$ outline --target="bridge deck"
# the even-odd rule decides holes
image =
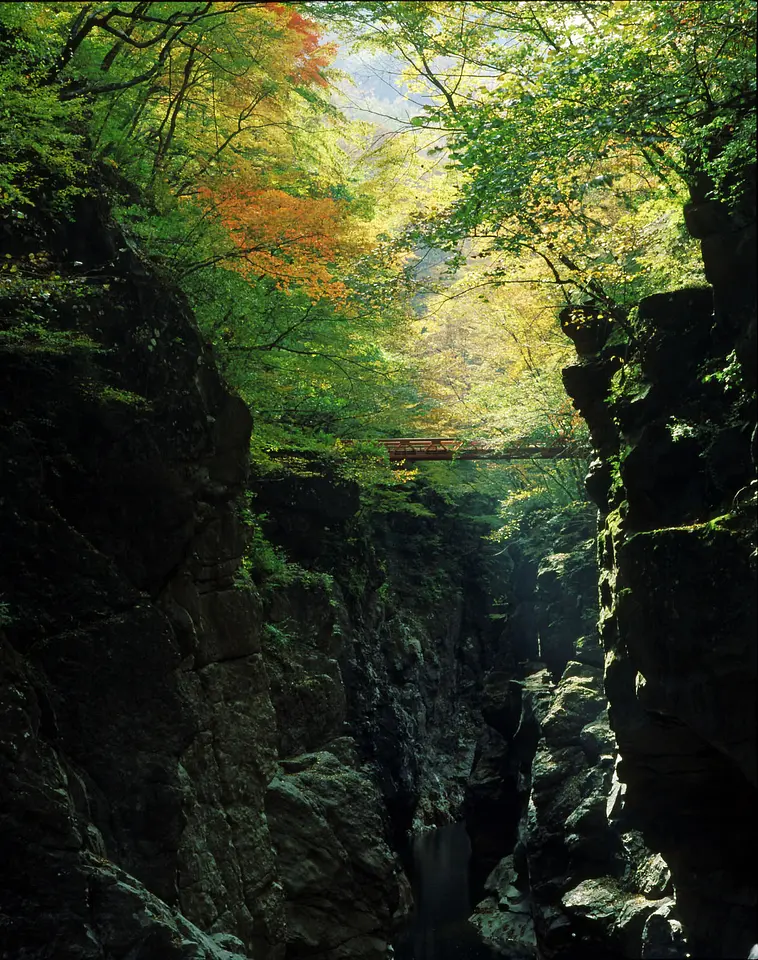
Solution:
[[[390,461],[472,460],[477,459],[506,460],[574,458],[586,457],[587,451],[578,450],[575,444],[559,443],[541,445],[524,443],[496,444],[485,441],[466,441],[448,438],[389,438],[376,441],[387,448]]]

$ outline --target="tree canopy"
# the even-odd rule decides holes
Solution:
[[[755,4],[749,0],[625,0],[518,2],[258,2],[254,0],[131,2],[0,3],[0,216],[13,220],[47,195],[65,217],[72,197],[93,187],[98,170],[111,169],[124,185],[114,207],[123,228],[188,296],[228,378],[249,403],[256,420],[254,454],[262,464],[276,451],[317,446],[355,463],[357,448],[341,441],[412,433],[582,442],[584,428],[563,397],[559,369],[571,355],[556,319],[565,304],[594,304],[622,322],[645,294],[703,281],[696,247],[684,230],[682,210],[692,184],[707,181],[714,196],[731,203],[755,149]],[[412,114],[394,126],[357,119],[344,94],[350,78],[336,66],[339,49],[392,56]],[[553,480],[578,497],[581,480],[555,465]],[[517,492],[530,482],[523,467],[501,469]],[[18,283],[26,266],[6,262],[2,281]]]

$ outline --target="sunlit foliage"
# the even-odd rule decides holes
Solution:
[[[359,448],[343,441],[412,433],[586,444],[583,428],[564,398],[559,372],[572,353],[555,320],[565,303],[598,303],[622,323],[642,295],[703,281],[696,244],[687,236],[681,211],[693,183],[705,183],[713,196],[731,202],[755,147],[755,4],[746,0],[568,0],[536,2],[257,2],[250,0],[131,2],[0,2],[0,217],[22,217],[41,198],[61,216],[108,171],[114,209],[125,233],[188,296],[228,378],[249,403],[256,419],[255,455],[260,465],[285,451],[336,450],[352,471]],[[339,90],[334,35],[358,49],[389,52],[398,60],[409,99],[422,101],[403,129],[379,129],[348,117]],[[514,505],[531,483],[556,500],[582,494],[574,466],[508,468]],[[443,476],[473,477],[472,467],[428,470],[440,488]],[[25,279],[14,261],[4,272],[17,285]],[[366,453],[367,474],[380,468]]]

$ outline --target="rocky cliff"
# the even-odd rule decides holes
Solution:
[[[286,548],[288,555],[313,571],[328,574],[333,616],[340,639],[337,655],[346,690],[346,724],[380,788],[399,841],[410,830],[448,822],[459,816],[480,721],[479,702],[484,674],[501,663],[509,648],[501,620],[492,616],[495,598],[506,592],[510,566],[481,540],[488,528],[445,503],[434,491],[421,485],[406,506],[361,507],[357,485],[331,479],[322,469],[318,478],[281,476],[253,482],[257,504],[269,517],[265,530],[273,542]]]
[[[485,681],[482,715],[489,727],[483,736],[467,791],[466,815],[484,895],[471,920],[498,955],[514,958],[633,958],[661,946],[654,917],[672,910],[669,869],[645,844],[643,838],[621,817],[616,776],[617,746],[609,725],[603,685],[603,655],[597,630],[595,527],[586,514],[549,522],[550,553],[543,542],[535,557],[521,560],[519,606],[530,605],[531,615],[517,618],[509,640],[520,659],[514,670],[491,673]]]
[[[501,624],[490,617],[497,576],[476,529],[427,492],[409,510],[366,511],[354,485],[320,471],[251,478],[247,459],[251,422],[246,406],[227,390],[183,298],[110,220],[107,200],[81,200],[70,223],[43,214],[4,224],[0,238],[7,268],[0,350],[3,388],[0,600],[2,656],[2,870],[0,874],[0,957],[151,958],[379,960],[409,908],[409,889],[398,857],[412,825],[445,822],[459,813],[476,737],[481,676],[497,662]],[[286,576],[263,586],[247,576],[253,535],[247,503],[252,492],[257,509],[268,512],[267,537],[287,551]]]
[[[586,484],[599,509],[598,567],[589,578],[599,582],[599,631],[566,608],[574,598],[588,597],[588,585],[576,583],[578,540],[564,532],[557,556],[544,556],[536,583],[526,573],[532,616],[512,617],[515,645],[528,660],[521,673],[491,677],[485,688],[483,716],[490,726],[469,786],[469,825],[484,873],[486,897],[471,918],[494,949],[509,957],[745,957],[758,937],[755,924],[758,891],[754,866],[756,789],[756,414],[755,199],[751,189],[731,211],[707,196],[708,184],[701,184],[684,212],[691,232],[701,240],[709,288],[680,290],[647,298],[630,318],[611,324],[603,311],[587,306],[563,311],[561,325],[577,346],[578,360],[563,372],[567,391],[589,424],[596,454]],[[494,865],[493,854],[514,850]]]
[[[404,860],[412,830],[452,821],[460,812],[480,720],[478,711],[482,675],[499,660],[501,624],[489,617],[501,572],[481,540],[482,529],[447,506],[431,490],[422,488],[403,509],[363,508],[358,485],[333,475],[329,464],[312,462],[305,473],[295,474],[285,468],[249,481],[268,541],[287,553],[291,583],[265,588],[264,656],[279,727],[280,773],[267,797],[266,813],[274,835],[287,902],[289,956],[313,956],[317,943],[330,944],[324,957],[350,957],[381,955],[386,943],[381,936],[395,929],[410,907],[410,891],[395,858],[378,859],[373,837],[385,835]],[[336,940],[352,924],[356,931],[374,931],[341,947]],[[326,822],[319,824],[308,811],[316,807]]]
[[[3,857],[0,934],[3,957],[225,957],[245,947],[261,957],[282,957],[284,910],[269,830],[260,810],[276,763],[275,718],[263,670],[258,610],[253,595],[233,588],[245,536],[234,505],[246,477],[250,416],[243,402],[228,393],[181,297],[159,280],[109,220],[106,203],[86,200],[70,225],[42,217],[4,226],[3,253],[39,278],[4,297],[2,445],[2,655]]]
[[[755,198],[752,189],[734,210],[706,197],[704,184],[685,211],[690,231],[701,240],[709,288],[674,291],[645,299],[631,322],[606,334],[596,317],[577,325],[573,316],[563,316],[567,332],[574,337],[580,360],[564,371],[565,386],[590,425],[597,456],[590,473],[589,488],[600,509],[600,629],[605,655],[605,687],[620,754],[618,770],[621,815],[669,865],[678,918],[693,956],[722,957],[746,956],[756,938],[755,919],[758,891],[752,851],[756,850],[756,595],[755,570],[756,490],[755,467],[756,417]]]

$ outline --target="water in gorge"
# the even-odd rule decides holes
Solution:
[[[470,898],[469,875],[470,846],[464,823],[455,823],[416,836],[413,840],[411,877],[416,907],[408,929],[396,946],[396,956],[401,960],[493,960],[498,956],[482,942],[473,926],[466,921],[472,909]]]

